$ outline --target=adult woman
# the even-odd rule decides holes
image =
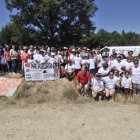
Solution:
[[[105,84],[105,85],[106,99],[108,100],[114,95],[115,91],[115,87],[120,87],[119,80],[115,75],[114,77],[114,73],[111,71],[110,71],[108,76],[103,78],[103,80]]]
[[[11,58],[10,54],[10,50],[9,46],[6,46],[5,49],[4,53],[4,57],[7,63],[8,68],[8,72],[12,72]]]

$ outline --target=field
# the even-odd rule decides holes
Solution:
[[[79,96],[76,90],[73,82],[69,82],[65,79],[63,79],[53,82],[46,82],[40,83],[27,82],[29,83],[23,82],[22,84],[18,89],[14,97],[9,99],[2,97],[0,99],[0,127],[1,131],[0,136],[1,140],[65,140],[103,140],[139,140],[140,134],[140,120],[139,122],[140,114],[140,105],[138,101],[134,102],[124,103],[123,99],[118,102],[111,101],[109,102],[95,102],[91,99],[84,97]]]

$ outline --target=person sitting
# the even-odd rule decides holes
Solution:
[[[91,77],[89,72],[87,70],[86,66],[82,66],[80,73],[79,71],[76,78],[77,84],[77,88],[80,93],[83,91],[83,95],[87,95],[88,93],[91,81]]]
[[[66,78],[70,81],[72,81],[73,77],[74,79],[75,71],[75,66],[71,60],[69,60],[67,65],[65,66],[66,74]]]
[[[106,99],[108,100],[113,97],[113,96],[115,93],[115,87],[120,87],[119,81],[117,77],[115,77],[113,71],[110,71],[108,76],[104,77],[103,78],[104,83],[105,85]]]
[[[95,101],[98,101],[100,96],[103,97],[101,99],[103,99],[104,96],[103,95],[104,88],[104,84],[102,80],[101,79],[102,77],[100,73],[96,73],[94,79],[93,77],[91,81],[92,89],[91,87],[92,91],[92,94],[94,98]]]

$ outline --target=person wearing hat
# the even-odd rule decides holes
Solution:
[[[23,49],[23,53],[21,53],[21,57],[20,55],[22,62],[22,72],[24,69],[24,64],[28,62],[27,61],[29,57],[28,50],[27,46],[24,46]]]
[[[66,74],[66,78],[70,81],[72,81],[74,77],[75,71],[75,66],[71,60],[68,60],[68,64],[65,66]]]
[[[92,89],[91,87],[92,91],[92,94],[94,98],[95,101],[98,101],[100,96],[103,97],[104,85],[104,84],[101,78],[102,78],[102,75],[100,73],[96,73],[94,79],[93,77],[91,81]]]
[[[137,92],[140,91],[140,69],[139,62],[140,61],[136,60],[134,62],[134,67],[131,68],[131,73],[133,86],[133,90],[134,94],[135,94],[139,93]]]

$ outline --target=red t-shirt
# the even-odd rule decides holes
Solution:
[[[76,79],[78,80],[80,84],[85,85],[89,82],[87,81],[91,81],[90,72],[89,74],[88,70],[84,76],[81,71],[79,72],[78,73]]]
[[[27,59],[29,58],[29,54],[24,52],[21,54],[22,64],[27,63]]]

